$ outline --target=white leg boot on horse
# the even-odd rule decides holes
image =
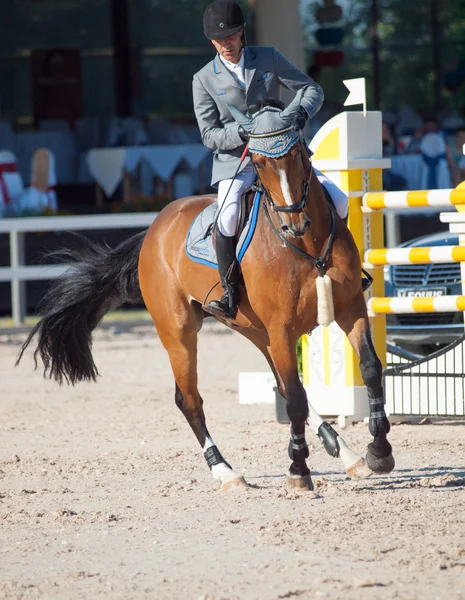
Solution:
[[[354,300],[352,304],[338,319],[338,323],[345,332],[360,361],[360,368],[363,380],[367,388],[368,393],[370,413],[369,420],[369,430],[373,437],[373,442],[368,445],[366,457],[368,467],[375,473],[389,473],[394,469],[395,463],[392,453],[392,446],[386,439],[391,427],[384,408],[385,402],[382,384],[382,365],[376,354],[371,337],[369,322],[365,300],[361,292]]]

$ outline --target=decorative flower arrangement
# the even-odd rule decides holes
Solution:
[[[72,213],[60,210],[56,211],[49,206],[40,209],[28,208],[24,209],[18,212],[15,216],[20,217],[39,217],[62,216],[68,216],[72,214]]]
[[[129,201],[114,201],[112,204],[112,212],[117,213],[126,213],[149,212],[157,212],[163,209],[167,205],[175,199],[171,196],[160,194],[148,196],[141,194],[133,196]]]

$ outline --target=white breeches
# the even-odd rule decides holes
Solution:
[[[317,169],[313,167],[313,170],[321,184],[325,187],[332,199],[335,205],[336,211],[341,218],[347,217],[348,211],[348,196],[333,182],[323,174]]]
[[[240,199],[242,194],[251,187],[256,178],[255,171],[246,171],[238,174],[234,180],[231,179],[221,180],[218,185],[218,203],[220,210],[220,214],[218,220],[218,228],[223,236],[231,237],[235,235],[239,213]],[[336,210],[341,218],[346,218],[348,211],[348,197],[340,188],[314,167],[314,171],[319,181],[328,191],[335,204]]]
[[[221,234],[228,237],[235,236],[239,213],[240,201],[241,196],[245,191],[251,187],[256,178],[255,171],[247,170],[238,174],[234,180],[232,179],[221,180],[218,185],[218,203],[220,212],[218,220],[218,227]]]

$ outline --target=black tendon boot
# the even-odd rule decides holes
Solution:
[[[225,237],[217,228],[216,235],[216,248],[219,272],[224,293],[220,300],[213,300],[205,307],[218,315],[227,318],[235,318],[237,314],[240,293],[238,265],[235,252],[236,248],[236,241],[235,237]]]
[[[363,277],[361,278],[362,286],[362,291],[364,292],[372,285],[373,279],[369,273],[367,273],[363,268],[362,270],[367,276],[368,277]],[[348,226],[348,214],[346,217],[342,219],[345,225]]]

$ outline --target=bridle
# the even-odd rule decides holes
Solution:
[[[310,160],[310,172],[308,178],[302,183],[302,199],[298,202],[288,206],[277,206],[273,201],[268,191],[263,184],[257,171],[257,174],[260,185],[260,189],[265,196],[270,207],[274,212],[295,213],[303,212],[306,205],[307,198],[310,187],[310,182],[313,170],[313,166]],[[276,136],[287,132],[293,130],[293,126],[275,131],[261,134],[249,134],[250,139],[259,138],[267,138]],[[307,148],[301,137],[300,142]]]
[[[276,206],[272,200],[271,196],[263,184],[257,171],[259,183],[257,190],[261,192],[265,197],[267,201],[263,203],[263,209],[267,220],[272,230],[282,242],[300,256],[312,263],[318,271],[319,276],[324,277],[326,270],[326,263],[333,244],[335,232],[335,220],[333,210],[329,208],[330,218],[330,232],[323,254],[319,257],[315,257],[309,254],[288,240],[278,229],[271,218],[268,210],[267,203],[274,212],[295,213],[303,212],[306,205],[307,198],[310,188],[310,182],[313,171],[313,166],[310,159],[311,170],[309,176],[303,183],[303,195],[301,201],[288,206]],[[279,130],[264,134],[249,134],[249,138],[262,138],[275,136],[290,131],[292,127]],[[300,143],[306,148],[308,153],[308,148],[300,134]]]

